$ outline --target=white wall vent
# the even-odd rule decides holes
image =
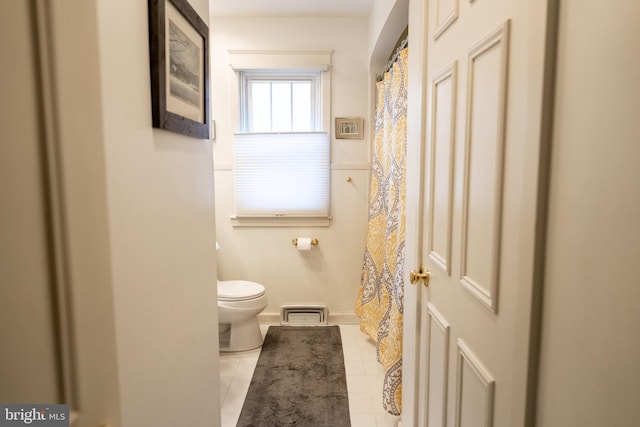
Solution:
[[[289,305],[281,307],[281,325],[328,325],[328,310],[326,306],[322,305],[312,305],[298,306]]]

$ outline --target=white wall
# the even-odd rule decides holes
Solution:
[[[369,135],[368,128],[362,140],[332,140],[332,187],[331,208],[333,219],[330,227],[234,228],[229,218],[233,213],[232,160],[232,137],[237,128],[231,111],[232,99],[238,95],[232,91],[228,53],[229,49],[262,50],[333,50],[332,62],[331,123],[335,117],[365,117],[365,129],[370,125],[369,112],[368,26],[365,19],[306,18],[255,18],[219,17],[212,19],[212,107],[217,133],[214,149],[216,168],[216,224],[218,240],[221,246],[218,256],[219,279],[245,279],[264,283],[270,301],[265,313],[277,314],[283,304],[325,303],[332,313],[353,313],[359,285],[366,238],[368,189]],[[320,245],[308,253],[298,253],[290,241],[297,236],[318,237]]]
[[[629,426],[638,424],[638,397],[640,393],[640,337],[638,333],[640,292],[636,270],[640,253],[640,167],[640,125],[638,119],[640,108],[640,89],[637,78],[640,73],[640,56],[634,47],[640,45],[640,32],[636,19],[640,14],[640,4],[621,0],[607,2],[574,0],[561,2],[560,18],[557,87],[551,175],[551,185],[544,294],[541,367],[537,426]]]
[[[216,271],[213,167],[211,142],[151,128],[148,25],[148,4],[146,0],[110,0],[98,2],[98,20],[104,118],[104,136],[113,281],[114,288],[122,423],[128,427],[183,425],[196,426],[218,426],[219,412]],[[209,9],[207,0],[189,0],[199,14],[208,24]]]

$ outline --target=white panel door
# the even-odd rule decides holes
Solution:
[[[405,328],[407,370],[416,365],[417,374],[404,390],[409,413],[403,415],[408,424],[421,426],[512,427],[524,425],[529,397],[527,377],[531,351],[530,334],[535,263],[537,208],[539,203],[540,151],[542,147],[545,75],[546,2],[495,0],[430,0],[411,7],[411,13],[420,13],[422,20],[410,15],[411,49],[409,83],[419,94],[409,100],[408,212],[417,212],[407,220],[407,246],[415,246],[415,253],[408,247],[407,266],[416,285],[407,289],[408,324]],[[410,312],[413,298],[416,313]]]

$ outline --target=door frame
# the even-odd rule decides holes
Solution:
[[[47,217],[49,232],[54,299],[51,303],[56,314],[56,341],[60,360],[58,367],[63,402],[70,406],[70,424],[97,425],[107,422],[115,426],[120,425],[121,418],[109,232],[100,75],[97,24],[97,4],[95,0],[71,0],[64,2],[50,2],[46,0],[32,0],[31,5],[36,43],[34,55],[37,59],[40,98],[41,140],[43,155],[42,172],[48,206]]]
[[[422,219],[423,156],[425,148],[426,126],[425,120],[427,87],[426,83],[426,48],[427,14],[428,0],[410,0],[408,22],[410,46],[410,54],[408,64],[408,77],[409,85],[407,105],[407,117],[406,214],[405,257],[403,319],[403,364],[402,387],[403,393],[401,418],[403,426],[417,426],[418,417],[420,389],[418,378],[422,362],[419,347],[419,340],[421,332],[421,309],[422,287],[410,285],[408,272],[420,264],[422,257],[421,251]],[[421,143],[410,143],[417,140]],[[409,232],[416,229],[416,233]]]

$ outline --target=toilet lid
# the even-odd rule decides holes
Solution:
[[[265,294],[265,290],[264,286],[258,283],[254,282],[239,280],[232,280],[228,281],[218,281],[218,300],[235,301],[244,300],[257,298]]]

